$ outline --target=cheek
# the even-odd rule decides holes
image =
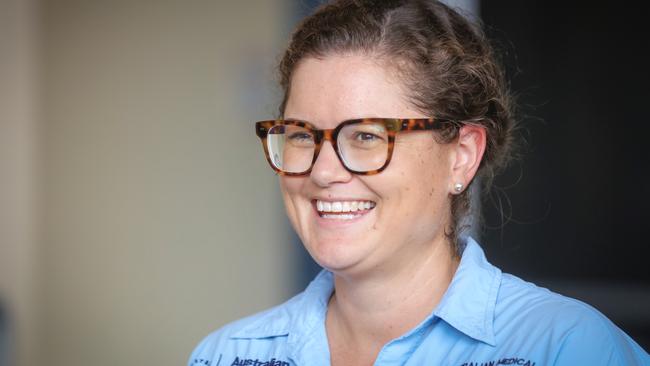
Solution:
[[[301,188],[301,178],[279,176],[279,184],[286,210],[288,215],[291,220],[295,220],[294,219],[296,212],[296,200]]]
[[[403,182],[409,182],[403,185],[400,192],[404,200],[408,200],[413,206],[421,209],[436,210],[441,208],[448,200],[448,196],[446,192],[447,182],[450,175],[450,167],[447,154],[445,154],[445,150],[438,148],[434,145],[425,145],[426,148],[411,151],[403,162],[399,170],[399,175]]]
[[[296,197],[302,192],[305,181],[309,178],[300,176],[299,177],[279,176],[279,182],[280,188],[282,192],[285,196]]]

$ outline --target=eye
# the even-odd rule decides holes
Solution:
[[[311,134],[304,132],[293,132],[288,136],[289,140],[296,141],[310,141],[313,139],[312,138]]]
[[[290,145],[294,147],[305,148],[313,148],[314,144],[315,144],[313,135],[307,131],[302,130],[294,131],[287,134],[287,141]]]
[[[383,140],[384,139],[380,136],[367,132],[359,131],[354,134],[353,138],[355,141],[362,142],[374,142]]]

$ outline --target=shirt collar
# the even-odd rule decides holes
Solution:
[[[437,316],[459,331],[476,340],[495,346],[495,337],[493,325],[494,313],[498,291],[501,281],[501,271],[488,262],[479,244],[468,236],[459,266],[447,290],[438,305],[430,316]],[[235,338],[263,338],[289,335],[289,343],[297,344],[313,338],[309,335],[323,330],[328,301],[333,289],[333,274],[323,269],[309,285],[305,291],[282,305],[267,311],[257,316],[247,325],[231,336]],[[420,326],[424,326],[429,321],[425,320]]]
[[[327,309],[327,304],[333,290],[333,274],[323,269],[309,285],[306,290],[286,303],[257,316],[249,324],[233,334],[230,338],[266,338],[288,336],[288,357],[298,364],[325,365],[329,363],[329,357],[324,357],[318,360],[308,359],[312,354],[329,355],[329,352],[325,330],[325,320]]]
[[[469,236],[459,266],[447,290],[433,313],[458,330],[470,337],[488,344],[492,346],[496,345],[493,325],[495,308],[498,292],[501,282],[501,271],[488,262],[479,244]]]
[[[290,340],[303,338],[300,335],[305,335],[324,322],[328,301],[333,291],[333,274],[323,269],[311,282],[304,291],[285,303],[254,316],[245,326],[231,335],[232,338],[265,338],[290,335]]]

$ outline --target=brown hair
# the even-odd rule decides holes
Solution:
[[[500,65],[481,28],[439,1],[425,0],[336,0],[322,6],[313,14],[302,21],[294,32],[279,67],[284,97],[279,111],[283,114],[290,91],[292,74],[300,61],[308,57],[322,58],[334,54],[363,52],[397,69],[414,107],[433,117],[454,120],[460,123],[436,132],[436,138],[441,143],[448,143],[457,138],[460,127],[468,121],[483,126],[487,135],[487,147],[477,174],[489,188],[495,173],[506,165],[511,153],[515,123],[513,118],[511,97]],[[470,208],[470,188],[451,198],[451,211],[452,221],[445,232],[458,255],[461,250],[458,235],[463,229],[463,221]]]

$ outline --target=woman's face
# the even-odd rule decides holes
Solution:
[[[377,175],[363,176],[352,174],[342,166],[329,142],[325,142],[309,176],[297,177],[280,176],[281,189],[289,218],[309,253],[322,266],[338,274],[361,274],[376,270],[386,271],[416,264],[434,249],[446,245],[444,230],[449,221],[449,195],[453,186],[453,169],[454,153],[453,144],[438,144],[430,131],[420,132],[404,132],[397,135],[392,159],[388,167]],[[368,117],[419,118],[430,117],[419,112],[408,103],[401,85],[393,79],[390,68],[383,67],[375,60],[363,55],[332,56],[322,59],[308,58],[301,61],[294,72],[284,118],[309,121],[318,129],[332,129],[344,120]],[[353,212],[323,212],[335,211],[338,206],[344,211],[358,208]]]

